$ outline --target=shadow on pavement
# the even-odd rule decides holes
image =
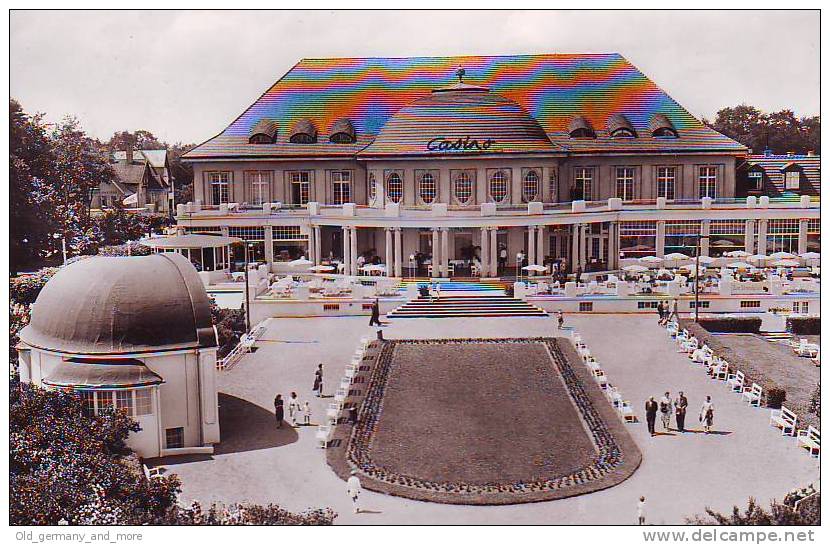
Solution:
[[[240,398],[219,392],[219,411],[221,442],[215,445],[214,454],[219,455],[277,447],[293,443],[298,440],[298,433],[289,423],[284,421],[281,428],[277,428],[273,412]]]

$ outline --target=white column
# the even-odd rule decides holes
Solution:
[[[580,231],[580,266],[583,271],[583,273],[585,269],[587,264],[587,240],[588,224],[581,224]]]
[[[569,260],[571,272],[575,272],[580,263],[580,224],[577,223],[572,225],[572,244],[570,260]]]
[[[358,247],[357,240],[357,227],[353,226],[350,229],[350,267],[353,275],[358,275],[357,264]]]
[[[489,258],[489,229],[486,227],[481,227],[480,254],[481,269],[480,274],[481,277],[485,277],[489,276],[490,265]]]
[[[273,262],[274,258],[273,253],[273,230],[272,226],[264,226],[264,244],[265,260],[269,267],[270,267]]]
[[[385,228],[385,257],[386,255],[385,263],[387,276],[395,276],[395,271],[393,261],[392,231],[391,228]]]
[[[314,233],[315,241],[315,255],[314,259],[315,263],[319,265],[321,263],[322,251],[322,247],[321,228],[319,225],[315,225],[313,229]]]
[[[798,247],[798,254],[807,253],[808,231],[808,219],[800,219],[799,224]]]
[[[317,242],[316,241],[315,232],[313,226],[309,226],[308,245],[306,258],[311,261],[316,265],[317,264],[315,260]]]
[[[609,225],[609,269],[614,270],[618,268],[619,262],[619,253],[618,222],[612,221]]]
[[[400,227],[396,227],[394,230],[394,244],[395,248],[394,253],[394,269],[396,277],[402,277],[402,231]]]
[[[440,276],[440,253],[439,228],[432,228],[432,277],[436,277]]]
[[[754,220],[748,219],[745,223],[745,251],[751,254],[755,254],[754,235],[754,228],[755,224]]]
[[[757,244],[757,250],[758,254],[767,254],[767,220],[763,219],[759,219],[757,222],[757,231],[758,235]]]
[[[546,244],[546,230],[545,226],[541,225],[537,227],[537,244],[536,253],[537,257],[536,262],[537,265],[544,265],[544,260],[546,255],[548,244]]]
[[[490,266],[490,274],[493,278],[499,276],[498,269],[498,240],[497,242],[498,227],[490,227]]]
[[[448,277],[449,275],[448,262],[449,264],[448,237],[448,228],[441,228],[441,277]]]
[[[656,223],[656,249],[655,247],[657,257],[663,257],[665,254],[665,220],[658,220]]]
[[[536,247],[535,226],[528,226],[527,231],[528,251],[527,258],[528,264],[535,264],[536,260]],[[534,275],[533,271],[528,271],[528,276]]]
[[[352,275],[351,268],[350,245],[350,228],[345,226],[342,228],[343,248],[343,275]]]

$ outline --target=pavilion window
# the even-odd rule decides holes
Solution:
[[[779,252],[798,253],[799,219],[768,219],[767,238],[767,251],[769,254]]]
[[[347,170],[342,171],[332,171],[331,174],[333,197],[334,205],[340,205],[351,202],[351,194],[352,172]]]
[[[800,190],[800,171],[796,169],[792,169],[785,172],[785,190]]]
[[[114,400],[114,392],[109,390],[96,391],[96,410],[97,414],[100,414],[113,411],[115,407]]]
[[[657,167],[657,196],[662,197],[670,201],[676,198],[675,188],[676,176],[676,167]]]
[[[700,232],[701,228],[700,220],[678,220],[674,221],[666,221],[665,228],[665,243],[664,245],[665,253],[681,253],[691,257],[695,255],[697,244],[697,236]]]
[[[208,178],[211,194],[211,203],[214,205],[224,204],[228,203],[230,199],[229,195],[230,177],[230,172],[208,172]]]
[[[558,182],[557,171],[551,168],[548,181],[549,185],[550,198],[551,202],[558,202]]]
[[[175,448],[180,448],[184,447],[184,429],[181,427],[177,427],[175,428],[167,428],[165,431],[165,442],[166,448],[170,449]]]
[[[634,169],[630,167],[616,167],[616,196],[624,201],[628,201],[633,200],[634,178]]]
[[[710,224],[709,233],[710,237],[709,248],[709,255],[712,257],[719,257],[728,252],[745,249],[745,234],[746,224],[745,220],[710,220]]]
[[[709,197],[713,199],[717,197],[718,169],[718,166],[701,166],[699,169],[698,183],[699,181],[699,198]]]
[[[289,177],[291,189],[292,204],[303,205],[307,204],[309,201],[310,183],[310,173],[307,171],[294,171],[289,173]]]
[[[289,261],[307,254],[308,242],[308,234],[304,234],[299,225],[272,226],[272,237],[273,253],[275,261]]]
[[[437,187],[435,178],[431,173],[427,172],[421,175],[419,179],[419,196],[423,204],[430,204],[434,202],[437,194]]]
[[[472,195],[472,181],[468,173],[464,172],[460,172],[456,176],[454,183],[454,192],[456,198],[460,204],[466,204],[470,202]]]
[[[133,393],[131,390],[117,390],[115,393],[115,405],[117,410],[122,411],[131,416],[134,414]]]
[[[821,247],[820,244],[820,218],[808,219],[807,236],[807,251],[820,252]]]
[[[395,173],[391,173],[387,179],[387,195],[390,201],[394,203],[398,203],[402,200],[403,194],[403,183],[399,174]]]
[[[78,393],[78,397],[80,398],[82,405],[84,413],[88,416],[95,416],[95,392],[88,390],[80,390]]]
[[[249,262],[264,262],[265,258],[265,231],[264,227],[239,227],[231,226],[229,229],[229,236],[242,239],[247,249]]]
[[[593,176],[593,168],[576,168],[574,171],[574,191],[573,200],[592,200]]]
[[[538,198],[540,186],[540,179],[536,170],[529,170],[524,177],[522,188],[523,198],[525,202],[532,202]]]
[[[490,196],[493,201],[497,203],[501,203],[505,201],[508,195],[508,178],[504,171],[498,170],[491,177],[489,186]]]
[[[657,233],[656,222],[652,221],[625,221],[619,223],[619,247],[622,258],[637,258],[649,255],[654,255],[656,251],[656,235]]]
[[[256,171],[248,173],[249,185],[249,199],[251,204],[259,206],[269,201],[270,197],[269,193],[270,183],[270,173],[266,171]]]
[[[134,403],[134,416],[140,416],[149,415],[153,413],[152,393],[152,389],[148,388],[141,388],[134,391],[135,396]]]

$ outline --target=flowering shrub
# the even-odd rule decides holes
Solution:
[[[141,256],[150,255],[150,248],[146,247],[135,241],[131,241],[123,244],[102,246],[98,249],[98,255],[111,257],[130,256]]]
[[[330,508],[310,510],[298,514],[289,512],[274,504],[270,504],[266,506],[234,503],[228,506],[220,504],[214,504],[205,511],[199,502],[194,502],[188,507],[176,507],[173,519],[166,522],[173,524],[186,525],[331,525],[336,515]]]
[[[18,304],[11,300],[9,305],[10,349],[10,363],[12,367],[16,367],[18,359],[18,355],[16,346],[19,342],[19,332],[29,323],[30,315],[30,310],[28,305]]]
[[[29,304],[34,303],[38,295],[49,279],[56,274],[59,269],[56,267],[47,267],[30,274],[22,275],[10,278],[10,299],[18,303],[25,304]]]
[[[706,515],[698,515],[686,519],[687,524],[700,525],[744,526],[759,525],[765,526],[776,525],[820,525],[820,511],[813,507],[797,511],[790,505],[776,502],[772,502],[768,511],[758,505],[754,498],[750,498],[747,507],[743,512],[738,506],[734,506],[732,512],[728,514],[718,513],[706,507]],[[815,494],[816,501],[814,505],[820,505],[820,496]]]
[[[245,311],[238,309],[230,309],[220,308],[211,297],[211,314],[213,323],[217,329],[219,346],[218,353],[218,357],[222,358],[232,351],[235,346],[239,343],[240,338],[246,331]]]

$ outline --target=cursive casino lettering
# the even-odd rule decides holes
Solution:
[[[477,139],[472,139],[468,136],[453,140],[449,140],[443,137],[438,137],[434,138],[427,143],[427,151],[487,151],[494,143],[494,139],[488,139],[481,141]]]

